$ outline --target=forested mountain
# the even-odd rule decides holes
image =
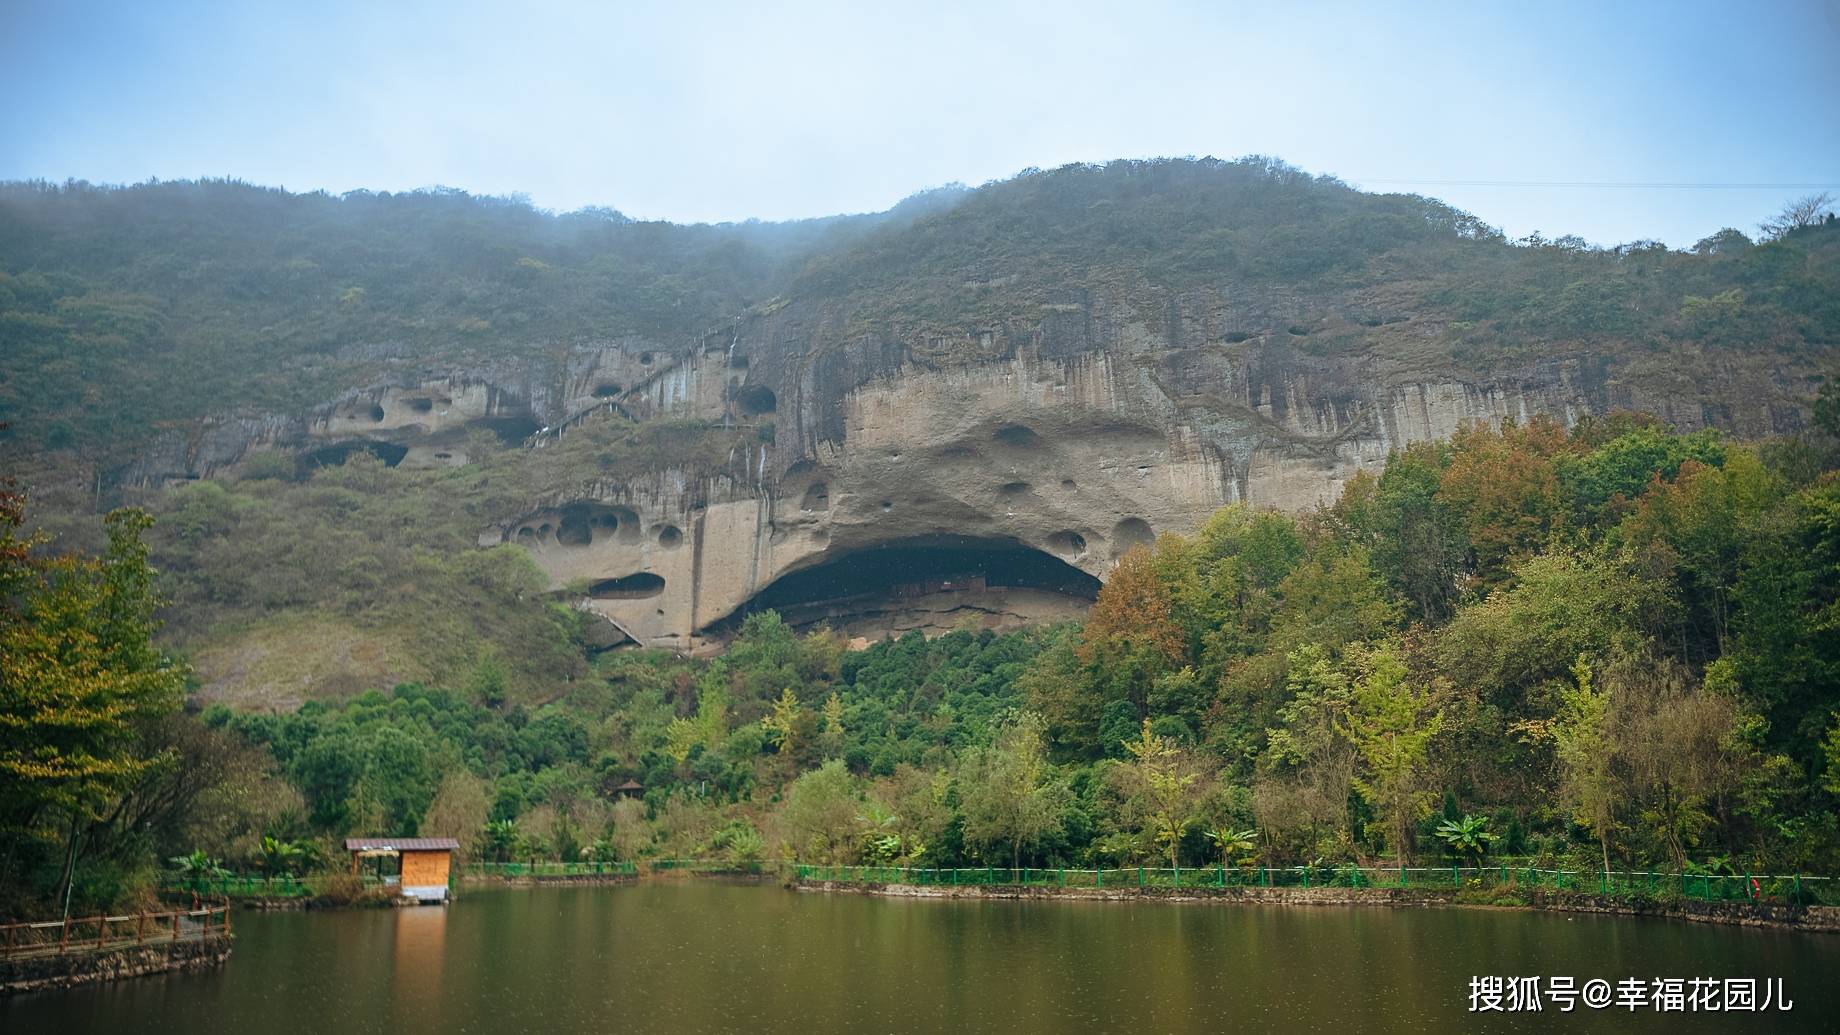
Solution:
[[[606,209],[551,215],[520,201],[454,192],[299,194],[224,181],[152,183],[123,188],[17,183],[0,186],[0,398],[15,441],[30,450],[70,448],[119,463],[160,429],[233,412],[297,412],[374,378],[384,358],[421,357],[429,369],[632,337],[677,348],[794,299],[822,303],[845,325],[894,327],[904,335],[1036,319],[1041,305],[1106,289],[1165,306],[1188,290],[1242,286],[1306,297],[1327,325],[1298,336],[1308,355],[1408,350],[1434,363],[1484,369],[1558,345],[1638,354],[1686,348],[1809,355],[1840,341],[1840,235],[1827,228],[1758,245],[1724,230],[1684,253],[1641,242],[1604,250],[1573,238],[1508,240],[1475,218],[1419,196],[1366,194],[1269,160],[1113,162],[1027,173],[971,191],[946,189],[915,196],[886,213],[775,224],[681,225],[635,221]]]
[[[1081,165],[919,195],[884,213],[775,224],[679,226],[451,193],[299,195],[230,182],[0,187],[0,462],[20,479],[0,495],[0,910],[33,913],[68,884],[97,906],[133,897],[178,852],[260,862],[264,840],[322,846],[347,833],[455,835],[473,852],[637,857],[667,853],[946,865],[1198,862],[1233,853],[1281,865],[1436,855],[1441,820],[1494,831],[1504,853],[1570,866],[1840,867],[1840,389],[1822,381],[1840,354],[1840,226],[1813,220],[1758,241],[1725,229],[1687,250],[1502,236],[1475,218],[1423,197],[1366,194],[1265,159]],[[644,798],[611,800],[633,778]]]

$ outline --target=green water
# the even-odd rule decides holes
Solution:
[[[284,1033],[715,1032],[1123,1032],[1840,1031],[1840,937],[1643,920],[1486,910],[1243,906],[1192,904],[890,900],[703,882],[618,887],[472,890],[449,908],[238,915],[234,957],[222,969],[0,1000],[0,1032],[168,1032],[195,1035],[280,1035]],[[1601,977],[1781,977],[1795,1006],[1790,1013],[1671,1014],[1613,1009],[1506,1016],[1468,1013],[1470,977],[1477,974]]]

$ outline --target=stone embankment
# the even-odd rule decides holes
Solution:
[[[217,966],[228,960],[234,936],[215,931],[198,937],[95,949],[77,949],[62,954],[36,955],[0,960],[0,995],[60,988],[166,972],[196,970]]]
[[[1423,888],[1324,887],[1170,887],[1072,888],[994,885],[928,886],[868,882],[795,879],[788,883],[799,890],[914,898],[1108,901],[1115,902],[1145,901],[1304,906],[1448,906],[1482,908],[1508,908],[1655,917],[1710,923],[1840,933],[1840,907],[1763,902],[1652,899],[1534,890],[1519,900],[1473,901],[1449,889]]]

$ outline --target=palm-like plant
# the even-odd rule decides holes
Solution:
[[[258,852],[258,864],[266,876],[271,878],[282,874],[293,875],[301,867],[307,856],[307,850],[297,843],[265,835],[261,841]]]
[[[1119,831],[1102,838],[1096,845],[1098,852],[1116,860],[1121,864],[1128,864],[1140,861],[1149,853],[1151,846],[1149,838],[1140,832],[1126,831]]]
[[[863,809],[855,819],[861,828],[865,854],[877,864],[885,865],[902,854],[902,840],[896,828],[900,818],[880,803],[872,799],[865,803]]]
[[[598,864],[606,864],[616,861],[617,852],[613,844],[609,839],[603,837],[597,839],[590,844],[580,849],[580,855],[583,860]]]
[[[1221,863],[1223,867],[1232,865],[1233,857],[1239,857],[1241,861],[1248,861],[1257,849],[1257,835],[1255,830],[1251,829],[1236,831],[1225,825],[1204,830],[1204,836],[1216,845],[1221,854]]]
[[[520,833],[515,823],[510,820],[500,820],[487,823],[484,829],[484,845],[495,861],[503,863],[509,861],[517,848]]]
[[[764,840],[758,831],[751,826],[743,825],[731,829],[727,832],[725,840],[727,849],[734,862],[751,863],[759,860],[763,855],[765,846]]]
[[[196,850],[188,855],[172,857],[170,861],[177,869],[180,875],[182,885],[189,887],[194,891],[201,890],[204,883],[211,880],[220,880],[229,876],[229,872],[222,866],[219,860],[210,856],[202,850]]]
[[[1473,856],[1475,862],[1479,865],[1488,848],[1499,837],[1487,830],[1488,818],[1466,814],[1456,820],[1447,820],[1436,827],[1436,833],[1452,851],[1462,856]]]

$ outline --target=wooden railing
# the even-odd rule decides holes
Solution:
[[[230,935],[230,909],[227,904],[196,909],[85,917],[62,920],[0,924],[0,959],[15,959],[132,946],[202,940]]]

